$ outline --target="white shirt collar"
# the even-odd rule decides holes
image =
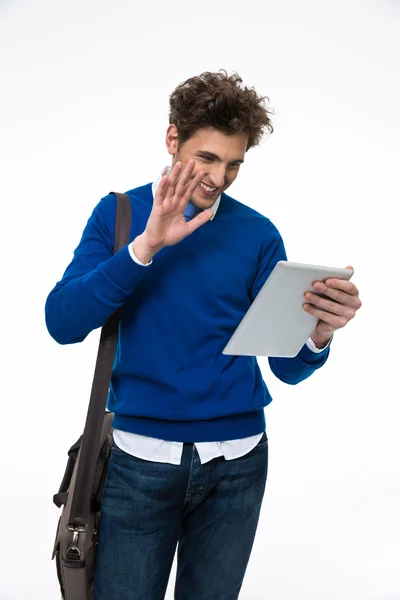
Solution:
[[[170,167],[166,166],[163,170],[157,177],[155,181],[153,182],[152,187],[153,198],[154,200],[155,193],[161,180],[163,176],[169,173],[170,169]],[[212,206],[209,210],[213,211],[213,215],[209,221],[213,220],[219,207],[221,198],[221,194]]]

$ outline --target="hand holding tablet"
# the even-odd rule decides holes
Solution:
[[[343,279],[349,281],[355,272],[351,269],[329,267],[284,261],[279,261],[276,265],[223,351],[227,355],[243,355],[258,356],[295,357],[319,322],[319,317],[304,310],[303,306],[307,301],[304,294],[308,291],[318,296],[333,299],[317,291],[312,285],[317,281],[325,281],[332,278]]]

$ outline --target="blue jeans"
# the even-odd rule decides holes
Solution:
[[[111,452],[107,478],[104,490],[99,530],[99,543],[96,564],[94,600],[164,600],[176,548],[178,544],[175,600],[234,600],[238,598],[254,541],[267,477],[268,459],[268,441],[265,433],[258,445],[248,454],[240,458],[228,461],[221,457],[202,465],[194,444],[184,444],[181,466],[141,460],[126,453],[114,445]]]

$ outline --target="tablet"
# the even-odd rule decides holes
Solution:
[[[307,313],[302,306],[305,302],[304,293],[310,291],[320,296],[325,296],[313,290],[312,284],[316,281],[324,281],[330,278],[338,278],[350,280],[355,271],[348,269],[321,266],[285,261],[279,261],[274,268],[226,346],[222,353],[226,355],[234,355],[284,357],[290,358],[296,356],[318,323],[318,317]]]

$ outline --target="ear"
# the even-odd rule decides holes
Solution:
[[[178,150],[178,133],[176,125],[172,124],[168,127],[166,135],[166,143],[167,149],[170,155],[175,156]]]

